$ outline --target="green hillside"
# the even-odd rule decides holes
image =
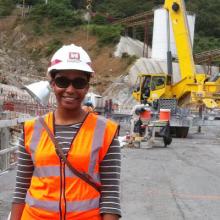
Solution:
[[[140,12],[152,10],[154,8],[164,3],[160,0],[135,0],[137,1],[129,0],[118,0],[120,1],[111,0],[47,0],[48,4],[45,4],[46,0],[0,0],[0,15],[2,16],[9,15],[13,10],[16,4],[22,4],[23,2],[27,5],[31,5],[32,9],[26,17],[25,22],[29,24],[28,28],[32,27],[29,31],[37,35],[44,35],[46,32],[50,34],[61,31],[68,31],[68,29],[86,25],[85,21],[83,21],[82,16],[89,2],[91,2],[91,11],[97,14],[92,18],[91,32],[99,36],[99,43],[104,44],[117,42],[119,38],[120,33],[123,32],[123,28],[110,26],[109,23],[112,20],[118,19],[133,15]],[[195,36],[194,53],[213,49],[220,48],[220,18],[219,14],[220,8],[220,0],[194,0],[192,1],[186,0],[186,7],[188,11],[196,12],[196,23]],[[56,45],[51,46],[52,51],[56,46]]]

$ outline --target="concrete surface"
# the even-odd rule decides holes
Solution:
[[[220,140],[219,128],[204,128],[202,134],[195,134],[196,129],[191,129],[191,133],[187,139],[174,139],[172,144],[167,148],[159,147],[148,148],[142,143],[142,149],[123,148],[122,173],[122,200],[123,220],[216,220],[220,219]]]
[[[122,183],[121,187],[122,191],[122,207],[123,215],[122,220],[220,220],[220,138],[219,127],[204,128],[201,134],[197,134],[195,129],[191,129],[188,139],[174,139],[171,145],[167,148],[159,147],[148,148],[143,142],[142,149],[126,148],[122,148]],[[10,205],[13,189],[15,182],[15,171],[13,170],[0,176],[0,220],[5,220],[6,216],[10,209]]]
[[[11,170],[0,174],[0,220],[6,220],[7,218],[8,213],[10,212],[12,196],[13,196],[13,192],[15,184],[16,172],[15,170]]]

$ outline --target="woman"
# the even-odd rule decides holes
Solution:
[[[25,122],[23,136],[20,141],[19,148],[17,177],[16,178],[16,185],[12,207],[11,216],[11,220],[54,219],[65,220],[118,220],[121,214],[119,195],[120,163],[120,149],[118,141],[115,137],[118,129],[116,124],[92,113],[88,113],[83,110],[81,105],[86,94],[89,88],[89,81],[93,71],[90,65],[91,61],[88,55],[82,48],[72,44],[64,46],[57,51],[52,58],[48,71],[51,81],[51,86],[56,96],[57,102],[57,107],[55,111],[49,113],[44,116],[44,120],[52,132],[62,148],[63,152],[72,166],[82,173],[86,173],[96,184],[101,186],[99,192],[83,180],[73,174],[56,152],[54,145],[47,133],[36,119]]]

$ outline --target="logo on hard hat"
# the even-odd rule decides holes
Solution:
[[[80,60],[80,53],[76,52],[69,52],[69,59],[72,60]]]

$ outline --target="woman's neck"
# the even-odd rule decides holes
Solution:
[[[77,110],[65,111],[58,108],[59,109],[56,109],[54,114],[55,120],[55,124],[60,125],[66,125],[78,123],[83,121],[87,114],[86,112],[85,112],[81,109]]]

